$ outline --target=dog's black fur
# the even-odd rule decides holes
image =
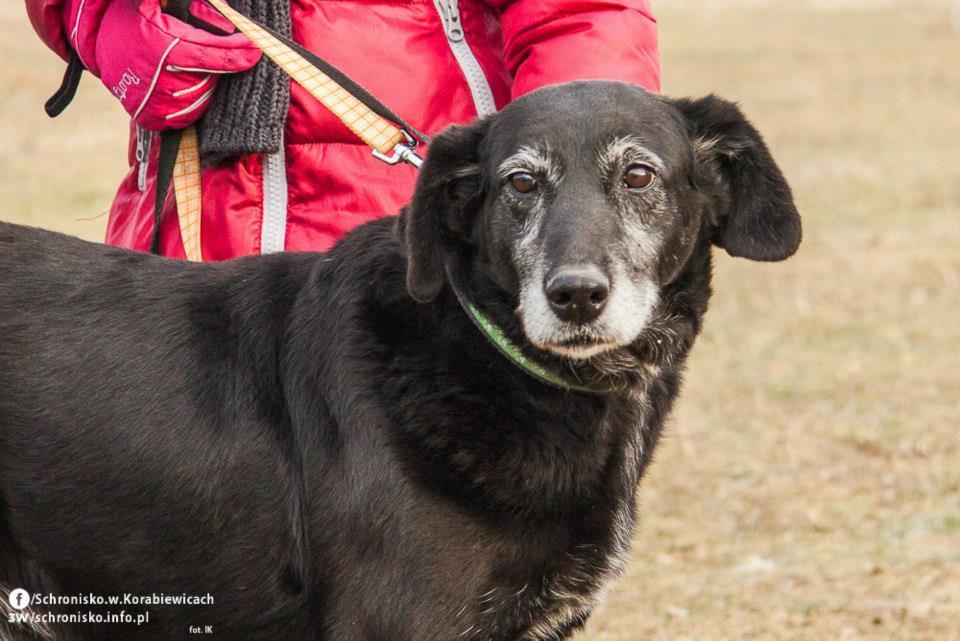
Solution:
[[[584,623],[604,585],[621,567],[636,515],[634,494],[679,386],[681,366],[700,328],[710,293],[710,244],[751,259],[778,260],[794,252],[801,230],[788,187],[758,135],[734,106],[716,98],[673,102],[615,83],[578,83],[537,92],[474,126],[453,128],[434,141],[411,205],[402,216],[364,224],[327,254],[281,254],[199,266],[101,246],[43,231],[0,223],[0,586],[57,594],[214,594],[213,606],[38,606],[37,611],[151,611],[148,625],[52,625],[57,639],[185,639],[188,625],[213,625],[214,638],[382,641],[560,639]],[[630,346],[575,363],[530,346],[515,315],[517,278],[501,248],[508,232],[488,219],[497,187],[487,167],[523,134],[572,134],[559,119],[579,118],[582,134],[613,126],[640,132],[657,145],[675,171],[662,179],[683,216],[684,232],[662,249],[658,269],[661,302],[643,334]],[[535,359],[581,381],[617,381],[622,391],[595,395],[565,391],[537,381],[502,357],[471,324],[445,282],[448,267],[470,296]],[[0,638],[32,638],[38,631],[0,622]]]

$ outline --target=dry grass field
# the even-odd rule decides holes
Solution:
[[[758,265],[718,255],[714,304],[690,364],[687,382],[655,464],[639,492],[644,510],[631,564],[581,638],[590,641],[681,640],[960,640],[960,34],[952,30],[949,2],[863,0],[774,2],[664,0],[655,6],[660,20],[666,93],[694,95],[712,91],[739,100],[767,138],[794,187],[805,222],[805,241],[797,257],[780,265]],[[0,137],[6,149],[0,158],[0,217],[99,239],[113,189],[124,169],[124,119],[118,107],[93,78],[85,79],[78,102],[56,122],[45,119],[40,106],[58,82],[61,65],[36,41],[17,0],[0,5]]]

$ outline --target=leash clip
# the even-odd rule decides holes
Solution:
[[[373,156],[389,165],[395,165],[401,162],[404,162],[418,169],[423,165],[423,158],[416,153],[417,142],[406,130],[400,130],[406,139],[406,141],[397,143],[392,151],[392,155],[388,156],[375,149],[371,151]]]

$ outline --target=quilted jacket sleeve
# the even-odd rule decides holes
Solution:
[[[580,79],[599,79],[616,80],[638,84],[651,91],[660,91],[660,77],[657,28],[648,0],[487,0],[499,13],[504,42],[506,64],[513,77],[513,99],[544,85]]]

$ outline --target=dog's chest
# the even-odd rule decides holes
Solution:
[[[611,523],[611,537],[603,544],[581,543],[562,551],[553,558],[545,572],[531,574],[528,580],[498,583],[479,596],[471,609],[475,612],[472,625],[464,626],[461,635],[466,639],[508,641],[541,641],[566,638],[568,634],[582,625],[603,596],[612,581],[622,570],[626,562],[633,525],[632,508],[625,503],[617,511]]]
[[[591,553],[569,556],[571,566],[568,571],[544,577],[542,588],[528,597],[527,605],[531,615],[531,623],[518,638],[524,641],[537,641],[562,638],[584,623],[603,596],[613,578],[619,574],[624,564],[627,549],[609,550],[602,560],[596,560]]]
[[[574,521],[589,524],[590,535],[546,529],[549,538],[567,538],[568,543],[546,555],[523,570],[519,562],[512,580],[502,580],[489,586],[477,600],[473,627],[464,627],[462,635],[465,639],[508,641],[540,641],[565,639],[584,623],[626,564],[635,522],[635,503],[634,496],[643,446],[640,438],[630,438],[620,444],[620,455],[617,470],[604,485],[603,498]],[[636,423],[635,437],[642,434],[643,411],[630,416]],[[644,399],[640,398],[636,406],[640,408]]]

